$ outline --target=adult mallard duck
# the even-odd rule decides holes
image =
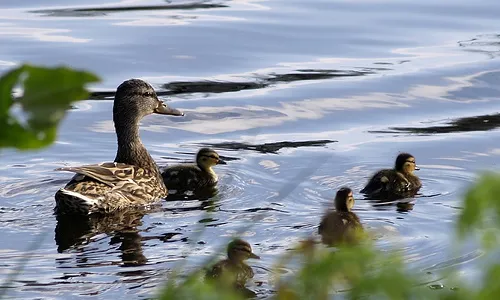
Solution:
[[[212,168],[214,166],[218,164],[225,164],[227,163],[221,160],[217,152],[209,148],[201,148],[196,155],[196,163],[184,164],[178,164],[165,168],[162,174],[163,179],[167,188],[170,189],[174,189],[180,191],[194,191],[209,187],[212,187],[216,185],[218,181],[218,177]]]
[[[363,231],[363,227],[357,215],[351,211],[355,201],[353,197],[353,193],[351,189],[344,186],[337,191],[334,202],[335,206],[335,211],[327,212],[323,217],[318,228],[318,232],[321,236],[323,243],[330,246],[347,243],[353,243],[357,241],[361,232]]]
[[[238,288],[244,288],[244,286],[249,279],[253,278],[254,273],[251,267],[247,265],[244,261],[249,258],[260,259],[260,257],[253,253],[249,243],[240,239],[235,239],[228,244],[227,253],[228,258],[218,262],[209,269],[206,273],[205,278],[211,280],[216,280],[221,283]]]
[[[182,112],[168,106],[159,100],[152,86],[140,79],[130,79],[118,86],[115,96],[113,108],[113,119],[117,136],[118,148],[114,162],[110,162],[76,167],[64,167],[55,170],[69,171],[77,173],[66,186],[58,190],[55,195],[56,204],[55,213],[59,215],[64,214],[86,214],[98,212],[106,213],[133,206],[142,206],[154,203],[167,195],[167,190],[164,184],[158,167],[140,140],[139,131],[139,122],[144,116],[155,113],[167,115],[182,116]]]
[[[378,200],[394,200],[412,197],[418,192],[422,185],[418,177],[413,172],[420,169],[416,165],[416,161],[414,156],[408,153],[402,153],[397,156],[395,163],[395,167],[392,169],[384,169],[379,171],[373,175],[367,184],[360,192],[365,194],[370,198]]]

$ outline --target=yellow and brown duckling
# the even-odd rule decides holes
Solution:
[[[341,244],[351,244],[356,242],[363,231],[363,227],[357,215],[351,211],[354,205],[355,200],[354,199],[352,189],[344,187],[337,191],[334,202],[335,206],[335,211],[327,212],[323,217],[318,228],[318,232],[321,236],[322,242],[327,245],[334,246]]]
[[[395,167],[392,169],[384,169],[379,171],[373,175],[367,184],[360,192],[365,194],[367,197],[378,200],[394,200],[413,197],[418,192],[422,185],[419,178],[413,172],[420,169],[416,165],[416,161],[414,156],[408,153],[402,153],[397,156],[395,163]]]
[[[222,160],[217,152],[209,148],[201,148],[196,155],[196,163],[179,164],[167,167],[162,173],[163,180],[168,189],[174,189],[178,191],[194,191],[209,187],[214,187],[218,181],[218,177],[212,168],[214,166],[220,164],[226,164],[226,162]]]
[[[109,213],[117,210],[135,206],[143,206],[155,203],[168,194],[158,167],[142,143],[139,134],[139,123],[142,118],[153,113],[166,115],[183,116],[181,111],[169,107],[159,100],[152,86],[140,79],[129,79],[118,86],[115,96],[113,107],[113,119],[117,136],[118,149],[114,162],[110,162],[76,167],[64,167],[55,170],[67,171],[77,173],[66,186],[58,190],[55,195],[56,204],[55,213],[59,215],[68,214]]]
[[[240,239],[235,239],[228,244],[227,249],[227,254],[228,258],[220,261],[207,270],[205,277],[210,280],[216,280],[219,282],[238,288],[244,288],[244,286],[249,279],[253,278],[254,273],[251,267],[244,262],[248,258],[260,259],[260,257],[252,252],[252,249],[249,243]]]

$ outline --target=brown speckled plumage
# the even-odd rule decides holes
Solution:
[[[170,115],[183,115],[180,111],[168,107],[158,99],[152,87],[147,83],[138,79],[132,79],[124,82],[117,88],[113,108],[113,119],[117,135],[118,147],[115,161],[111,162],[77,167],[64,167],[56,170],[68,171],[76,173],[70,182],[63,188],[57,191],[55,197],[56,203],[55,214],[86,214],[98,212],[103,213],[108,213],[128,207],[143,206],[155,203],[162,197],[167,196],[167,190],[164,184],[158,167],[140,140],[138,124],[144,116],[154,113]]]
[[[254,274],[252,268],[243,261],[249,258],[261,259],[261,258],[253,253],[251,247],[247,242],[240,239],[235,239],[228,245],[227,250],[228,259],[221,260],[210,268],[206,273],[206,278],[210,280],[216,280],[224,284],[231,285],[238,288],[242,288],[249,279],[253,278]]]
[[[396,159],[395,166],[393,169],[384,169],[377,172],[372,176],[365,187],[359,192],[363,193],[372,199],[381,200],[393,200],[414,197],[422,186],[420,180],[413,172],[417,169],[414,156],[408,153],[400,153]]]
[[[328,211],[323,217],[318,228],[318,232],[321,236],[323,243],[330,246],[333,246],[341,244],[353,244],[359,239],[359,233],[363,231],[363,227],[357,215],[353,212],[351,210],[354,204],[354,199],[352,196],[352,190],[348,188],[341,188],[337,193],[335,199],[335,211]]]
[[[218,153],[211,149],[207,148],[203,148],[198,151],[196,158],[196,163],[185,164],[181,164],[170,166],[163,170],[162,175],[166,187],[170,190],[174,189],[181,192],[188,191],[194,191],[208,187],[216,186],[218,181],[218,177],[211,167],[217,164],[227,164],[220,159]]]

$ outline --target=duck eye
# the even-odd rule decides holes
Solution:
[[[153,93],[151,92],[147,92],[143,93],[143,96],[148,97],[154,96],[153,95]]]

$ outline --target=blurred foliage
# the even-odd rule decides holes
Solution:
[[[0,148],[11,147],[19,149],[34,149],[47,146],[55,142],[57,126],[64,116],[71,103],[88,98],[89,94],[85,87],[86,84],[98,82],[100,79],[92,73],[70,69],[65,67],[45,68],[25,64],[5,73],[0,79],[0,129]],[[18,98],[13,98],[13,89],[17,87],[21,87],[23,95]]]
[[[488,228],[500,229],[500,175],[491,172],[489,172],[482,175],[474,186],[469,189],[465,196],[464,207],[457,224],[458,234],[463,238],[466,234],[474,232],[474,230],[478,230]]]
[[[97,82],[101,79],[91,73],[63,67],[48,68],[29,65],[25,64],[7,72],[0,77],[0,148],[16,148],[21,150],[42,148],[55,142],[57,126],[64,116],[71,103],[88,98],[89,92],[85,89],[85,84]],[[17,266],[0,286],[0,299],[4,297],[10,285],[22,271],[30,258],[29,254],[19,260]],[[23,96],[17,98],[13,97],[13,90],[17,87],[21,88]],[[28,251],[28,254],[41,243],[37,238]]]
[[[275,290],[269,298],[283,300],[322,299],[358,299],[362,298],[391,299],[496,299],[500,292],[500,264],[491,264],[489,268],[484,270],[479,286],[471,287],[460,279],[454,268],[450,269],[441,274],[448,284],[449,288],[432,288],[426,280],[426,274],[420,270],[411,269],[405,261],[404,253],[378,250],[369,237],[357,245],[344,245],[328,248],[318,243],[314,237],[310,237],[291,250],[284,253],[276,264],[274,272],[270,272],[269,285],[274,284]],[[463,208],[457,219],[456,234],[458,241],[463,241],[470,236],[481,237],[486,250],[493,250],[499,246],[497,242],[500,231],[500,175],[493,173],[484,173],[466,194]],[[204,282],[201,270],[197,270],[183,279],[175,275],[170,276],[165,287],[160,293],[159,298],[163,300],[170,299],[225,299],[229,300],[244,299],[244,295],[216,287],[209,281]],[[284,267],[297,270],[294,274],[283,277],[278,270]],[[295,268],[290,267],[291,262],[299,262],[294,264]]]
[[[175,299],[195,299],[218,300],[235,300],[244,299],[243,295],[232,289],[226,288],[222,288],[218,285],[205,283],[203,278],[204,272],[196,272],[190,275],[179,284],[175,284],[173,280],[169,281],[159,297],[160,300]]]

